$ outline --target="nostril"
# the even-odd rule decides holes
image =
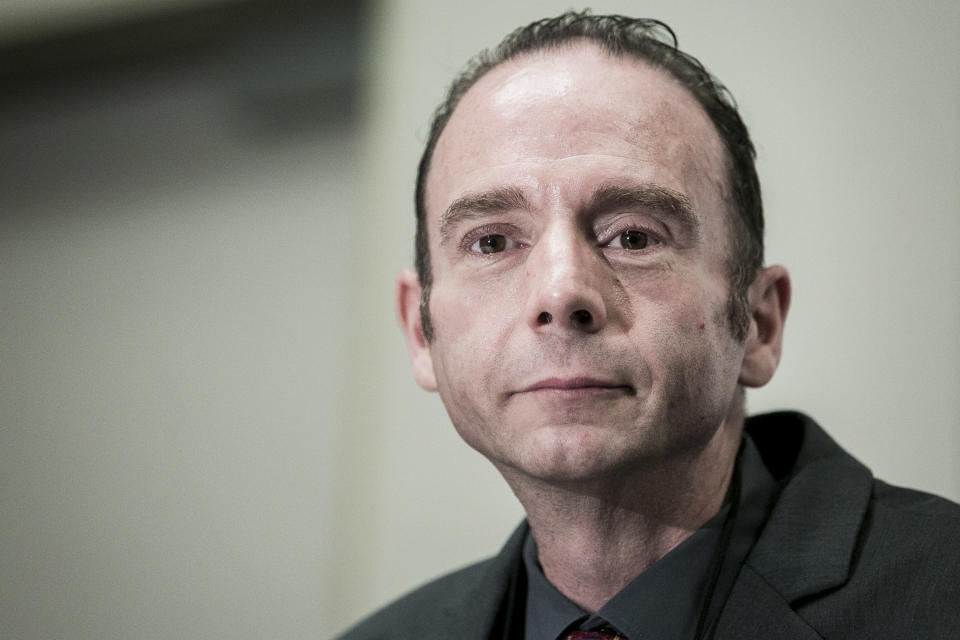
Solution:
[[[582,309],[580,310],[574,311],[571,315],[572,320],[576,323],[581,325],[585,325],[590,324],[592,320],[592,316],[590,312],[586,310]]]
[[[537,319],[539,324],[547,324],[551,323],[552,319],[552,315],[547,312],[541,312]]]

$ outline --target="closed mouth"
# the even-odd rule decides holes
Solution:
[[[515,393],[553,393],[567,395],[579,395],[615,392],[636,395],[633,386],[622,384],[616,381],[587,377],[572,377],[568,378],[552,377],[535,382]]]

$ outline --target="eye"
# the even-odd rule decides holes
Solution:
[[[490,234],[482,237],[471,245],[470,250],[476,252],[487,254],[498,253],[506,250],[515,247],[516,243],[505,236],[501,234]]]
[[[646,232],[634,229],[630,229],[619,234],[609,245],[613,247],[636,251],[645,249],[652,245],[659,244],[659,240]]]

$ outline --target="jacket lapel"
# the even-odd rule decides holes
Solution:
[[[789,602],[840,586],[847,580],[872,489],[872,476],[865,468],[849,458],[818,462],[808,466],[785,487],[767,524],[746,562]]]
[[[820,640],[821,636],[803,621],[783,598],[772,589],[768,584],[748,567],[744,567],[741,572],[718,622],[716,632],[713,637],[717,640],[741,640],[745,638],[775,638],[779,640]]]
[[[783,413],[763,416],[749,421],[747,426],[764,460],[781,484],[782,489],[768,520],[743,566],[717,624],[716,638],[767,637],[809,639],[821,637],[795,612],[794,605],[803,599],[843,585],[848,578],[871,495],[873,478],[869,470],[844,451],[814,422],[801,414]],[[798,443],[799,447],[783,447],[784,442]]]

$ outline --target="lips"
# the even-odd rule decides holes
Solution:
[[[633,386],[623,384],[614,380],[584,376],[574,377],[551,377],[540,380],[514,393],[546,393],[553,392],[559,394],[568,394],[578,395],[583,394],[616,392],[634,394]]]

